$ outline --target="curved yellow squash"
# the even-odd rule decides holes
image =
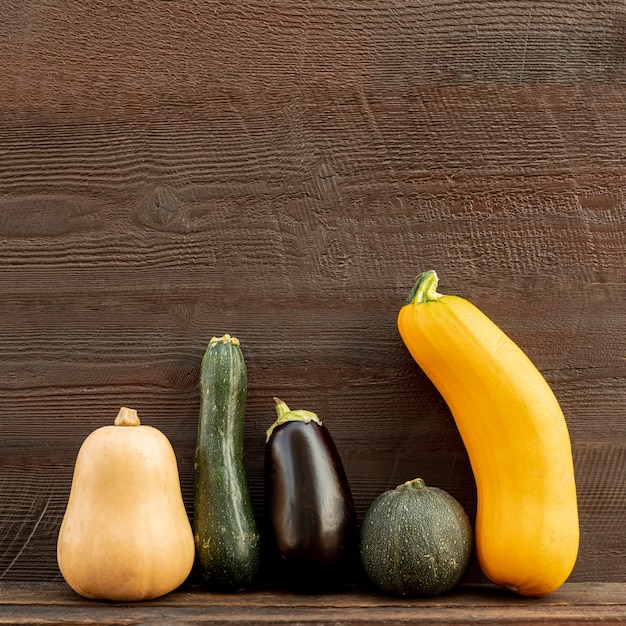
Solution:
[[[495,583],[523,595],[542,596],[553,592],[568,578],[576,562],[579,542],[578,508],[570,439],[563,413],[553,393],[544,378],[520,348],[481,311],[464,298],[436,293],[438,277],[433,270],[420,275],[406,303],[399,312],[398,326],[401,337],[415,360],[441,393],[450,408],[468,453],[477,486],[478,502],[475,533],[477,558],[485,575]]]

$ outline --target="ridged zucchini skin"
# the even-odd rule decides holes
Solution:
[[[407,482],[378,496],[367,510],[361,526],[360,539],[360,554],[364,570],[372,582],[384,592],[403,597],[431,597],[450,591],[460,583],[467,572],[473,552],[473,531],[471,523],[461,504],[444,490],[426,485],[423,479],[419,478]]]
[[[522,595],[543,596],[555,591],[569,576],[577,559],[579,540],[577,497],[570,439],[564,415],[554,394],[545,379],[522,350],[480,310],[464,298],[436,293],[437,274],[431,270],[420,275],[398,317],[399,332],[411,354],[447,402],[467,450],[476,482],[478,497],[475,537],[478,561],[484,574],[495,583]]]
[[[212,338],[203,357],[200,374],[200,412],[194,462],[194,507],[193,528],[196,551],[196,566],[210,588],[226,591],[237,591],[251,586],[257,574],[260,564],[261,543],[243,460],[243,430],[247,393],[247,373],[242,351],[237,339],[227,334],[220,338]]]

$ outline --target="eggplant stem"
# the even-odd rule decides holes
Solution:
[[[304,410],[290,410],[287,404],[283,401],[276,397],[273,398],[278,417],[266,432],[266,442],[269,440],[275,428],[287,422],[294,421],[299,421],[304,423],[308,423],[312,421],[322,426],[322,422],[316,414],[312,412]]]

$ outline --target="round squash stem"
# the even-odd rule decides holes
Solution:
[[[274,396],[274,401],[278,417],[277,419],[266,432],[266,441],[268,441],[274,429],[284,423],[291,421],[300,421],[304,423],[315,422],[321,426],[322,422],[315,413],[304,410],[297,410],[291,411],[286,403]]]
[[[140,426],[140,421],[136,410],[125,407],[122,407],[119,412],[114,422],[114,426]]]
[[[425,481],[421,478],[415,478],[417,479],[410,480],[398,486],[396,489],[401,490],[423,490],[426,486]]]
[[[415,283],[405,303],[406,304],[412,304],[410,303],[420,304],[438,299],[442,294],[437,293],[438,277],[435,270],[428,270],[418,275]]]

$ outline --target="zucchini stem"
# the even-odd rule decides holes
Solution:
[[[227,333],[221,337],[213,336],[210,341],[209,345],[217,343],[231,343],[236,346],[239,346],[240,344],[239,340],[235,337]]]

